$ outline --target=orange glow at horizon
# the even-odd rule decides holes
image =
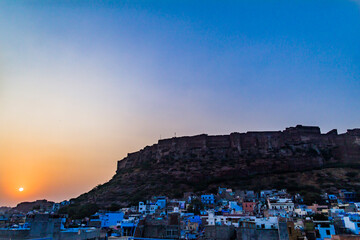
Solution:
[[[91,151],[94,147],[92,141],[79,144],[79,140],[74,141],[75,137],[69,137],[68,143],[63,143],[58,137],[54,140],[48,139],[47,140],[44,133],[37,132],[37,136],[30,133],[29,136],[34,136],[29,138],[23,134],[3,134],[7,139],[0,139],[0,206],[6,206],[10,205],[14,206],[18,203],[26,201],[32,201],[40,199],[45,199],[53,201],[60,201],[78,196],[78,195],[87,191],[98,184],[106,181],[112,177],[115,171],[117,157],[108,155],[106,150],[98,152],[98,155]],[[101,161],[101,155],[108,161]],[[98,144],[100,148],[103,146]]]

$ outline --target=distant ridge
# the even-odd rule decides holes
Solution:
[[[29,202],[25,202],[19,203],[15,208],[11,209],[19,212],[26,213],[27,213],[33,210],[40,210],[40,209],[44,210],[48,210],[52,208],[54,203],[55,202],[44,200],[35,200],[37,201]]]

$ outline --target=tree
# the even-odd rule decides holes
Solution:
[[[193,199],[187,209],[187,211],[196,214],[194,215],[199,215],[201,210],[205,209],[204,208],[204,205],[200,200],[196,198],[197,199]]]
[[[113,203],[109,206],[111,207],[108,207],[108,210],[111,211],[118,211],[121,207],[119,204]]]
[[[68,214],[71,219],[82,219],[86,217],[89,217],[94,214],[99,210],[99,208],[97,204],[89,203],[87,203],[82,205],[74,204],[73,204],[63,207],[59,210],[59,214]]]

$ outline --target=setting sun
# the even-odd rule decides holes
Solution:
[[[24,191],[24,189],[25,188],[21,187],[18,189],[20,192]]]

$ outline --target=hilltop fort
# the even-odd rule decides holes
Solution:
[[[322,134],[319,127],[298,125],[294,127],[289,127],[282,131],[274,131],[235,133],[228,135],[211,136],[205,134],[188,137],[176,137],[169,139],[159,140],[158,143],[134,153],[129,153],[127,157],[118,161],[116,174],[110,181],[77,198],[78,202],[93,202],[103,205],[110,204],[114,202],[124,206],[155,194],[165,194],[169,196],[181,196],[185,192],[209,192],[224,184],[233,187],[239,186],[253,188],[277,188],[282,187],[299,191],[307,187],[307,192],[325,190],[329,190],[333,187],[340,188],[345,187],[360,191],[354,179],[349,179],[345,176],[348,171],[359,171],[360,161],[360,129],[352,129],[340,135],[336,129]]]
[[[205,134],[191,137],[181,137],[161,140],[156,144],[147,147],[137,152],[128,154],[127,157],[119,161],[117,171],[137,166],[143,164],[159,164],[163,162],[180,161],[185,161],[191,164],[198,162],[210,163],[214,161],[219,161],[232,163],[233,167],[230,169],[239,174],[254,174],[278,171],[285,171],[304,170],[323,167],[324,164],[337,163],[354,163],[360,161],[360,129],[349,130],[343,134],[338,134],[335,129],[325,134],[322,134],[319,127],[296,125],[298,126],[287,128],[283,131],[273,131],[238,133],[232,133],[228,135],[210,136]]]

